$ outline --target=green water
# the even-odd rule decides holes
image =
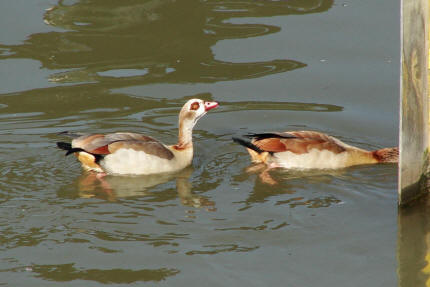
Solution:
[[[270,175],[279,183],[271,187],[261,181],[259,174],[246,171],[251,164],[245,150],[231,141],[231,137],[242,133],[296,129],[317,130],[331,134],[349,143],[369,150],[398,144],[399,34],[399,6],[391,1],[334,1],[328,0],[276,1],[206,1],[6,0],[0,3],[0,149],[0,286],[315,286],[396,286],[419,286],[397,277],[420,273],[424,266],[411,264],[416,258],[407,257],[408,249],[397,246],[398,236],[409,238],[397,226],[397,167],[393,165],[362,166],[335,171],[305,172],[274,170]],[[108,132],[127,131],[147,133],[166,143],[176,143],[178,112],[185,101],[193,97],[218,101],[221,105],[200,120],[194,131],[195,157],[191,167],[172,176],[132,177],[107,177],[103,182],[82,170],[75,159],[56,149],[55,142],[63,139],[56,134],[65,130],[80,132]]]

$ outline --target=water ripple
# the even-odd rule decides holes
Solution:
[[[230,252],[250,252],[255,250],[259,248],[259,246],[242,246],[235,244],[218,244],[216,245],[207,245],[201,246],[206,250],[194,250],[188,251],[187,250],[186,255],[213,255],[221,253]]]

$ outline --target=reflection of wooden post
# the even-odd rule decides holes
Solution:
[[[420,200],[411,208],[403,208],[399,209],[398,223],[397,250],[397,263],[398,287],[425,286],[430,286],[430,276],[429,272],[430,266],[430,211],[428,207],[430,198],[424,200]]]
[[[403,205],[415,198],[425,191],[425,176],[427,169],[428,125],[428,105],[427,82],[427,53],[428,49],[427,45],[428,7],[428,0],[402,0],[402,14],[401,25],[402,29],[401,40],[401,73],[402,77],[401,82],[401,108],[400,131],[399,196],[399,204]]]

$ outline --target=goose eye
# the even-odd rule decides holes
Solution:
[[[191,110],[198,110],[200,106],[201,105],[197,102],[195,102],[191,104],[190,109]]]

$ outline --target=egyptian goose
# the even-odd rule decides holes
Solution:
[[[233,137],[234,141],[246,147],[254,163],[263,163],[270,167],[276,167],[306,169],[333,169],[346,167],[363,164],[390,163],[398,163],[398,148],[386,148],[373,151],[369,151],[349,145],[333,137],[320,132],[310,131],[289,131],[287,132],[277,132],[245,135],[252,140]]]
[[[89,170],[107,174],[132,174],[136,175],[143,174],[153,174],[178,171],[191,164],[193,156],[192,131],[194,126],[198,120],[210,110],[218,106],[218,102],[211,102],[198,99],[190,99],[182,108],[179,114],[179,129],[178,144],[167,146],[153,138],[142,134],[125,132],[102,134],[76,135],[65,132],[62,134],[75,137],[71,143],[57,142],[59,148],[67,151],[66,155],[74,153],[82,165],[85,170]]]

